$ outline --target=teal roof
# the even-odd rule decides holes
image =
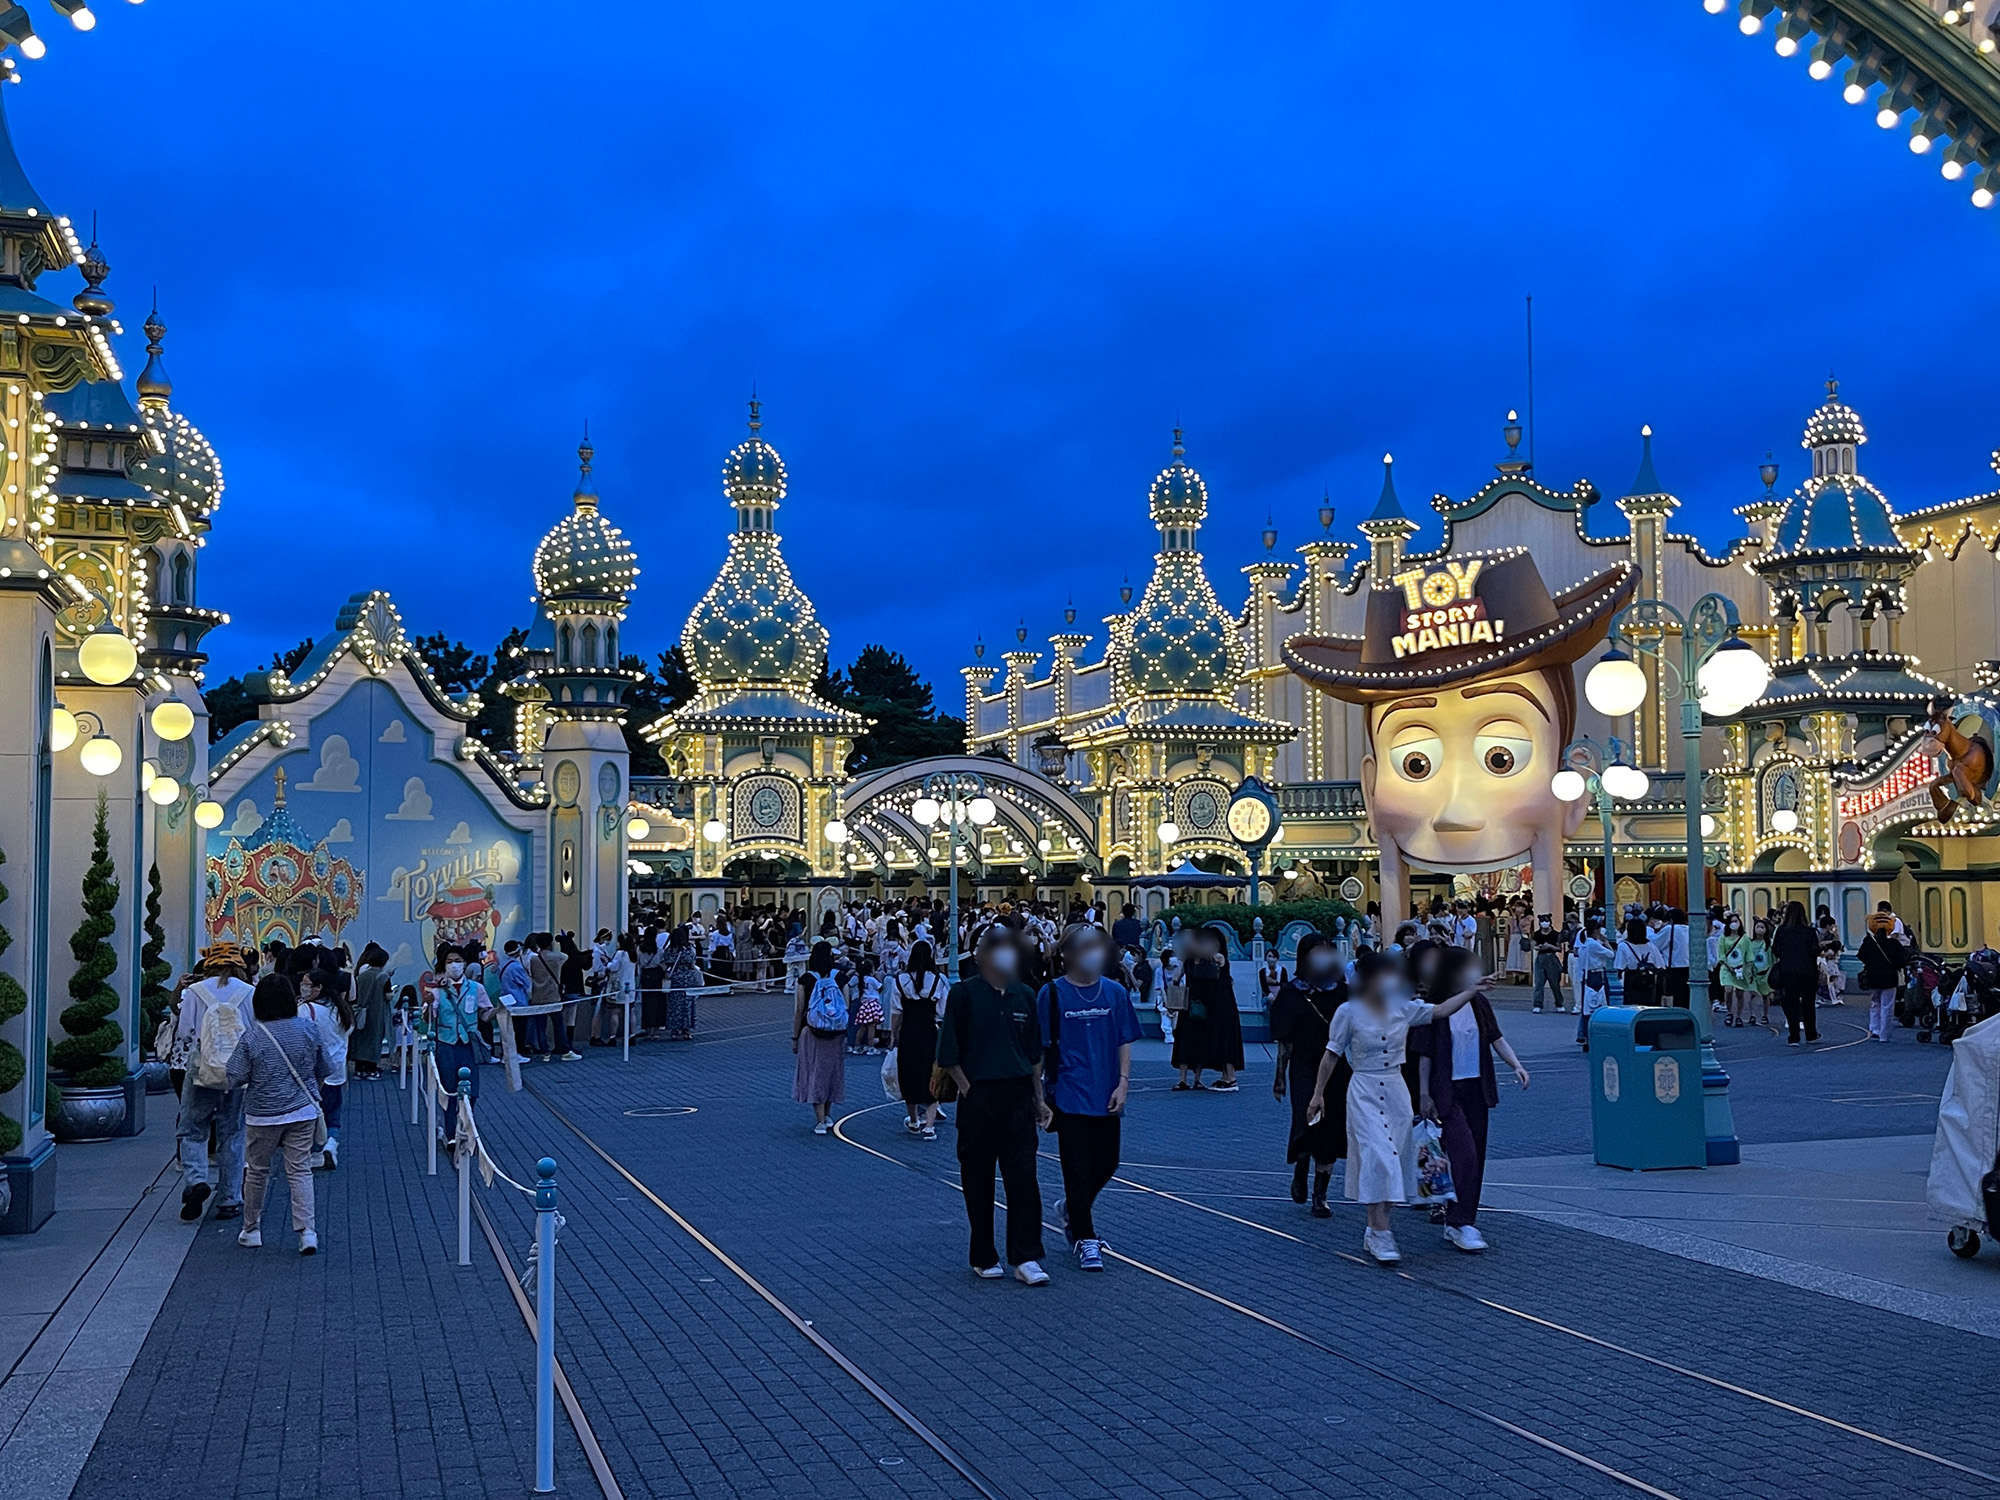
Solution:
[[[4,105],[0,105],[0,211],[24,216],[31,209],[38,218],[54,218],[53,213],[29,181],[15,151],[6,119]]]
[[[1667,493],[1657,476],[1652,453],[1652,434],[1649,426],[1642,428],[1642,454],[1640,466],[1632,484],[1626,493],[1629,496],[1647,496]]]
[[[1386,455],[1383,460],[1384,480],[1382,489],[1376,505],[1365,520],[1372,521],[1406,521],[1410,519],[1402,507],[1393,483],[1393,459]]]
[[[1888,503],[1866,480],[1856,476],[1837,476],[1793,497],[1775,531],[1775,549],[1778,553],[1843,552],[1869,548],[1904,550],[1895,533]]]
[[[113,430],[135,440],[143,441],[144,430],[139,416],[120,384],[114,381],[83,381],[65,391],[49,393],[44,402],[44,410],[64,426],[87,426],[91,430]]]

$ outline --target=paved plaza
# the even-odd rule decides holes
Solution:
[[[517,1095],[490,1073],[480,1122],[496,1160],[523,1179],[541,1153],[559,1159],[563,1209],[557,1351],[606,1477],[567,1418],[558,1420],[558,1492],[571,1495],[1076,1497],[1480,1494],[1730,1496],[2000,1493],[1990,1423],[1939,1384],[1991,1367],[2000,1337],[2000,1255],[1958,1262],[1921,1209],[1923,1149],[1949,1056],[1904,1034],[1878,1047],[1836,1009],[1819,1050],[1790,1050],[1766,1032],[1720,1034],[1747,1156],[1743,1168],[1635,1177],[1590,1166],[1585,1077],[1568,1017],[1532,1016],[1515,996],[1500,1011],[1535,1077],[1526,1095],[1509,1083],[1494,1125],[1487,1255],[1454,1252],[1416,1209],[1399,1212],[1400,1271],[1362,1261],[1358,1208],[1315,1222],[1291,1202],[1264,1048],[1237,1094],[1177,1094],[1157,1044],[1137,1063],[1123,1171],[1099,1211],[1111,1268],[1087,1277],[1053,1246],[1046,1290],[970,1277],[950,1130],[930,1144],[906,1135],[869,1059],[852,1059],[837,1135],[814,1138],[807,1109],[791,1103],[785,1000],[745,995],[704,1005],[700,1041],[530,1068]],[[0,1493],[91,1497],[508,1495],[529,1491],[533,1472],[533,1340],[481,1227],[469,1270],[454,1267],[455,1201],[449,1163],[431,1179],[404,1093],[391,1081],[352,1087],[342,1168],[318,1176],[323,1253],[301,1260],[278,1232],[256,1253],[236,1248],[233,1224],[179,1225],[171,1186],[154,1188],[98,1259],[130,1270],[51,1307],[14,1331],[0,1403]],[[533,1212],[502,1183],[474,1191],[516,1273],[524,1269]],[[170,1128],[162,1109],[138,1147],[163,1166]],[[0,1243],[0,1274],[35,1271],[20,1241]]]

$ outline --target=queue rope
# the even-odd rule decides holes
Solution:
[[[486,1187],[492,1187],[496,1178],[530,1198],[534,1197],[534,1189],[523,1185],[502,1170],[487,1151],[476,1127],[471,1097],[460,1099],[456,1092],[445,1089],[436,1068],[434,1053],[425,1052],[425,1067],[428,1083],[440,1105],[461,1104],[452,1146],[454,1161],[470,1147]]]

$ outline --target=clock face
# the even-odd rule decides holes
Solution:
[[[1272,817],[1270,808],[1257,796],[1244,796],[1230,803],[1227,816],[1227,826],[1232,836],[1242,844],[1257,844],[1263,842],[1271,831]]]
[[[784,815],[784,800],[777,788],[765,787],[756,791],[751,798],[749,810],[753,821],[759,828],[768,829],[778,826]]]

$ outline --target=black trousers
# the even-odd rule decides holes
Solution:
[[[1668,967],[1662,970],[1660,1004],[1685,1009],[1690,1008],[1690,971],[1688,967]]]
[[[1817,974],[1792,982],[1774,976],[1774,984],[1780,1004],[1787,1021],[1788,1041],[1799,1042],[1803,1026],[1804,1041],[1818,1041],[1816,1014]]]
[[[1026,1078],[978,1081],[961,1097],[956,1124],[957,1148],[970,1234],[969,1261],[976,1270],[992,1266],[1001,1260],[994,1239],[994,1178],[996,1167],[1005,1186],[1007,1210],[1007,1260],[1014,1265],[1043,1258],[1041,1198],[1037,1176],[1037,1126],[1032,1079]]]
[[[1057,1116],[1056,1129],[1068,1220],[1067,1235],[1073,1241],[1098,1238],[1093,1216],[1094,1200],[1115,1174],[1119,1163],[1122,1120],[1118,1115],[1096,1116],[1062,1113]]]
[[[1456,1200],[1446,1204],[1446,1224],[1462,1228],[1476,1225],[1487,1148],[1489,1117],[1482,1078],[1452,1080],[1450,1085],[1454,1106],[1442,1121],[1442,1133],[1453,1179]]]

